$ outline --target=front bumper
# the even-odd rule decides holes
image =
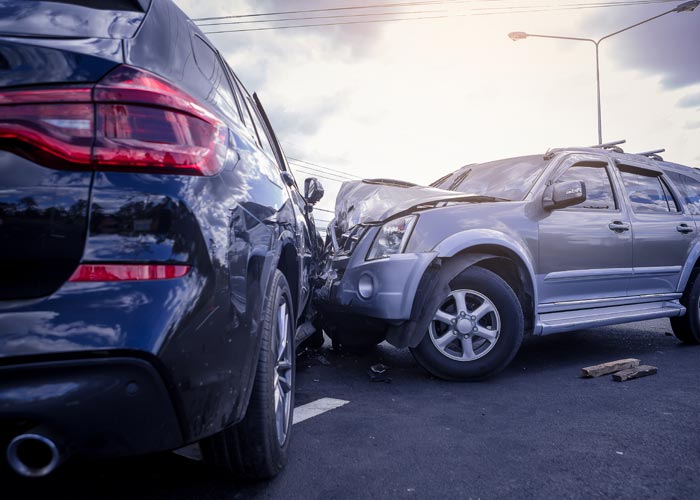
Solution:
[[[366,261],[365,257],[374,238],[375,229],[369,231],[358,244],[351,256],[335,256],[327,265],[325,282],[315,295],[321,308],[341,310],[346,313],[356,314],[393,322],[410,320],[416,293],[424,273],[437,256],[436,252],[398,254],[376,260]]]
[[[72,453],[93,457],[107,457],[139,454],[174,449],[184,444],[178,416],[163,379],[151,363],[142,359],[130,357],[112,357],[100,359],[84,359],[65,361],[53,361],[0,366],[0,429],[7,438],[40,425],[65,443]]]

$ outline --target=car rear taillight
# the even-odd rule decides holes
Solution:
[[[90,282],[123,281],[156,280],[177,278],[185,276],[188,272],[190,267],[186,265],[163,265],[141,264],[80,264],[69,279],[70,282]]]
[[[196,175],[214,175],[222,169],[226,153],[227,131],[225,124],[191,97],[163,79],[146,71],[126,66],[119,66],[93,87],[79,87],[2,91],[0,95],[0,149],[6,149],[44,165],[56,168],[89,168],[105,170]]]

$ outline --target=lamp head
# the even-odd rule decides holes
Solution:
[[[516,41],[525,39],[528,36],[526,32],[512,32],[507,35],[515,42]],[[698,3],[698,1],[697,1],[693,3]]]
[[[674,10],[674,12],[678,13],[683,12],[691,12],[695,9],[700,5],[700,0],[691,0],[693,1],[688,1],[681,4],[677,6]]]

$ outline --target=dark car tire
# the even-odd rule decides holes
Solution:
[[[683,296],[680,302],[686,307],[687,311],[685,315],[680,317],[672,317],[670,320],[673,332],[678,339],[684,343],[694,345],[700,344],[700,273],[695,271],[691,276]]]
[[[290,288],[283,274],[277,270],[274,274],[269,293],[262,312],[261,343],[254,383],[245,416],[241,422],[201,441],[200,445],[205,462],[220,468],[237,479],[250,480],[269,479],[279,473],[286,464],[293,418],[295,377],[294,318]],[[284,401],[290,406],[288,412],[282,422],[284,431],[280,433],[275,401],[279,373],[283,368],[288,385],[287,397]],[[286,352],[278,351],[279,325],[283,306],[288,323]],[[279,363],[283,356],[286,364],[281,369]]]
[[[521,305],[514,291],[505,281],[493,272],[477,267],[472,267],[465,270],[450,283],[450,293],[435,311],[436,318],[440,314],[442,319],[433,319],[429,328],[421,342],[410,350],[417,362],[431,374],[442,379],[454,381],[468,381],[485,379],[503,370],[514,358],[522,342],[524,331],[524,319]],[[479,311],[480,305],[490,312],[474,322],[470,313]],[[466,307],[459,308],[457,296],[463,296]],[[479,334],[495,338],[491,342]],[[459,321],[455,324],[448,317]],[[473,333],[475,327],[480,334]]]

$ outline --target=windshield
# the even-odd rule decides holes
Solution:
[[[486,163],[469,165],[437,180],[430,186],[472,195],[486,196],[514,201],[523,200],[548,163],[541,155],[536,155],[502,160]]]

